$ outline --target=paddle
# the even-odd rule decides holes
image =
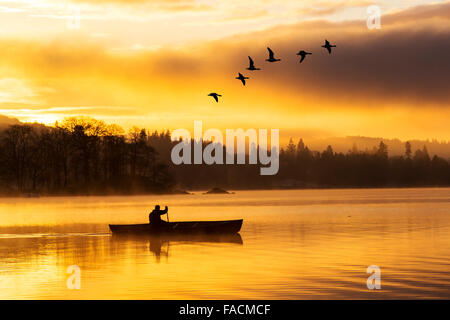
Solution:
[[[167,222],[170,222],[169,219],[168,209],[167,211]],[[167,205],[166,208],[167,210]]]

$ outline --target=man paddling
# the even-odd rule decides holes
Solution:
[[[166,205],[164,210],[160,210],[160,206],[158,205],[156,205],[154,209],[149,215],[149,220],[150,224],[155,225],[160,225],[166,222],[161,219],[161,215],[167,214],[168,212],[168,208]]]

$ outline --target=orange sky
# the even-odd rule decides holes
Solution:
[[[244,4],[240,1],[173,0],[169,1],[121,0],[36,1],[0,1],[0,114],[26,121],[36,121],[50,124],[67,116],[87,115],[129,128],[133,125],[154,129],[192,128],[194,120],[202,120],[205,128],[280,128],[280,136],[311,137],[358,135],[406,139],[436,138],[440,140],[450,140],[448,121],[450,117],[450,64],[448,60],[450,29],[450,1],[353,1],[294,1],[252,0]],[[370,31],[366,26],[367,6],[378,3],[382,11],[382,29]],[[274,64],[265,63],[267,45],[283,60]],[[326,38],[338,46],[331,56],[321,46]],[[301,49],[313,52],[300,66],[296,53]],[[246,71],[248,54],[253,57],[260,71]],[[245,88],[235,78],[239,71],[250,77]],[[222,93],[223,97],[218,104],[206,95],[210,92]],[[77,27],[78,13],[81,18]]]

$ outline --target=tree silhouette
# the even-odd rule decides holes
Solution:
[[[244,165],[174,165],[171,160],[171,151],[176,142],[172,142],[170,131],[156,132],[134,127],[126,134],[121,127],[86,117],[71,117],[52,127],[37,124],[26,124],[12,125],[0,132],[0,192],[5,195],[21,195],[25,193],[64,194],[113,194],[174,192],[178,189],[204,189],[218,186],[231,189],[357,187],[450,186],[450,161],[436,155],[430,156],[426,146],[413,152],[410,143],[406,141],[404,155],[389,157],[389,147],[382,141],[371,151],[359,151],[355,145],[346,153],[336,153],[331,145],[321,152],[310,150],[301,138],[296,144],[292,138],[286,147],[280,150],[280,168],[278,174],[273,176],[260,176],[259,165],[248,165],[248,154]],[[212,142],[203,141],[203,147]],[[222,146],[225,156],[226,147]]]

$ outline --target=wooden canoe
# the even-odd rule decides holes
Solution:
[[[116,234],[156,234],[173,233],[206,234],[233,234],[240,231],[243,221],[242,219],[238,220],[214,221],[197,221],[175,222],[165,222],[160,225],[156,226],[149,224],[112,225],[109,225],[111,231]]]

